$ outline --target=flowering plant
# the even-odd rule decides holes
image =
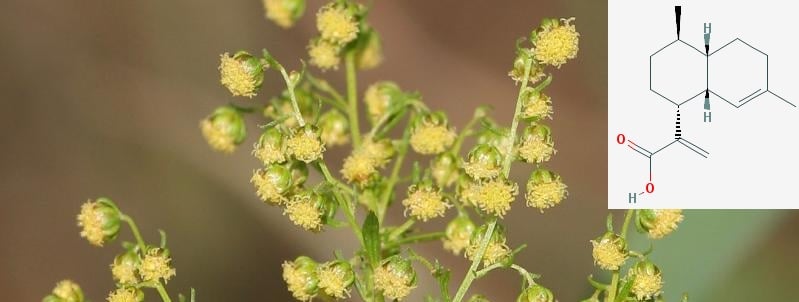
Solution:
[[[343,65],[346,84],[344,94],[302,63],[299,70],[289,71],[267,49],[256,55],[244,50],[220,55],[220,83],[239,101],[220,106],[200,122],[200,131],[212,149],[229,155],[246,142],[245,117],[259,119],[258,137],[251,152],[261,163],[250,178],[256,195],[264,204],[277,208],[301,230],[320,233],[329,228],[350,228],[360,246],[352,256],[336,252],[334,258],[321,261],[303,255],[282,264],[282,276],[293,297],[299,301],[347,299],[356,295],[364,301],[405,300],[418,285],[414,261],[426,268],[438,283],[439,292],[427,295],[427,301],[463,302],[472,283],[498,269],[510,269],[519,273],[523,282],[517,302],[554,302],[554,294],[538,281],[540,277],[513,261],[526,245],[510,247],[502,221],[521,192],[527,206],[541,213],[562,203],[569,193],[562,177],[544,166],[556,153],[551,129],[544,123],[553,117],[553,100],[544,92],[553,80],[552,72],[577,56],[580,39],[572,18],[543,20],[528,36],[517,41],[510,77],[519,87],[513,119],[507,128],[490,117],[489,107],[477,107],[471,120],[458,132],[445,113],[429,108],[418,93],[405,90],[390,80],[373,83],[361,92],[358,88],[357,71],[377,67],[383,60],[380,34],[367,22],[369,7],[347,0],[335,0],[321,7],[315,15],[318,35],[308,42],[308,64],[322,71],[333,72]],[[620,231],[614,231],[613,216],[609,214],[605,232],[590,243],[596,267],[611,272],[611,280],[605,283],[588,278],[595,291],[586,302],[663,301],[661,270],[647,258],[650,251],[636,252],[625,243],[630,223],[654,240],[672,233],[683,218],[680,210],[627,210]],[[108,302],[142,301],[142,288],[155,287],[163,301],[171,301],[162,284],[174,275],[164,238],[160,247],[151,247],[143,241],[131,219],[120,212],[108,199],[86,203],[78,218],[82,236],[98,247],[117,236],[120,220],[129,223],[138,243],[122,245],[126,251],[115,259],[111,270],[120,287],[109,296]],[[472,262],[455,292],[450,292],[450,271],[439,263],[414,252],[413,244],[426,241],[441,241],[443,248]],[[306,0],[264,0],[267,18],[282,27],[291,27],[304,14]],[[84,301],[80,289],[71,281],[62,281],[45,301]],[[270,98],[260,98],[264,76],[269,70],[279,73],[287,87]],[[349,148],[338,175],[331,172],[325,152],[329,148]],[[531,170],[529,179],[522,187],[508,177],[513,164]],[[387,223],[386,212],[392,206],[404,208],[405,221],[396,225]],[[430,220],[443,219],[452,215],[444,231],[424,231],[422,226]],[[405,163],[410,151],[429,157],[429,163]],[[319,182],[309,182],[309,170],[315,170],[321,178]],[[467,301],[487,301],[482,295],[474,294]],[[464,153],[462,149],[467,140],[475,144]],[[410,173],[402,175],[404,166],[411,166]],[[369,125],[361,127],[361,114]]]

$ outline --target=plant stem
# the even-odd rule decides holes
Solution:
[[[478,120],[479,122],[480,118],[472,118],[464,127],[459,134],[456,139],[451,150],[454,155],[458,155],[463,142],[465,138],[471,134],[471,129]]]
[[[145,252],[146,246],[145,242],[142,237],[138,228],[132,218],[124,214],[120,214],[120,219],[126,222],[129,226],[137,242],[137,244],[139,248],[142,252]]]
[[[412,125],[415,118],[415,114],[411,113],[408,119],[408,126],[405,128],[402,139],[398,148],[398,154],[393,166],[391,174],[379,199],[377,216],[379,221],[382,223],[388,205],[389,199],[399,178],[399,174],[408,150],[408,146],[411,134],[410,125]]]
[[[295,116],[298,122],[300,127],[302,127],[306,124],[299,108],[297,100],[294,92],[295,84],[291,82],[291,80],[285,69],[282,65],[278,65],[281,73],[286,83]]]
[[[620,276],[620,270],[614,270],[612,274],[611,285],[607,288],[607,292],[605,302],[615,302],[617,291],[618,293],[618,288]],[[625,239],[633,213],[634,209],[630,209],[626,211],[624,220],[621,232],[619,236],[623,239]]]
[[[355,219],[354,212],[351,203],[347,200],[342,197],[340,193],[338,188],[333,190],[334,196],[337,200],[340,206],[344,209],[346,218],[352,229],[362,246],[363,246],[363,238],[362,233],[360,227]],[[326,181],[332,184],[336,184],[336,181],[330,173],[326,165],[323,161],[318,161],[319,167]]]
[[[408,244],[418,243],[428,241],[437,240],[445,237],[445,232],[434,232],[430,233],[422,234],[406,237],[389,244],[384,247],[384,249],[389,249],[403,245]]]
[[[158,282],[156,282],[154,286],[158,292],[163,302],[171,302],[171,299],[166,291],[166,290],[159,280]]]
[[[488,220],[486,233],[482,239],[477,253],[459,288],[452,302],[460,302],[464,297],[468,289],[475,278],[475,273],[481,262],[494,231],[496,227],[497,221],[497,217],[493,217]],[[517,98],[516,107],[510,131],[510,145],[511,150],[504,150],[506,154],[503,165],[503,175],[507,178],[509,175],[511,164],[513,158],[512,154],[512,150],[516,137],[516,132],[519,122],[519,118],[522,105],[522,99],[523,93],[528,84],[533,61],[532,58],[526,58],[525,63],[524,74]]]
[[[356,69],[354,59],[354,51],[351,50],[346,52],[345,57],[347,90],[348,108],[348,112],[350,124],[350,129],[353,142],[353,147],[357,148],[361,142],[358,111],[357,88]]]

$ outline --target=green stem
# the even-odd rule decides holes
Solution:
[[[399,179],[399,174],[408,150],[408,143],[410,139],[411,131],[410,129],[416,115],[412,113],[408,119],[408,125],[405,129],[403,136],[398,149],[398,154],[385,188],[380,197],[378,205],[378,220],[382,223],[388,205],[390,196],[393,192],[395,186]]]
[[[612,275],[611,283],[606,292],[607,292],[605,302],[615,302],[616,296],[618,290],[620,275],[620,270],[614,270]],[[626,211],[624,220],[621,232],[619,236],[623,239],[627,238],[626,237],[627,233],[634,209],[630,209]]]
[[[286,83],[295,116],[298,122],[300,127],[302,127],[305,125],[305,121],[303,117],[299,108],[297,100],[294,92],[295,84],[291,80],[285,69],[282,65],[278,65],[281,73]]]
[[[353,147],[357,148],[361,142],[358,113],[357,84],[354,51],[351,50],[346,52],[345,57],[347,90],[348,108],[349,108],[348,112],[350,123],[350,129],[353,142]]]
[[[520,266],[516,264],[511,264],[511,268],[515,269],[521,275],[524,277],[528,284],[528,286],[532,286],[535,282],[533,278],[533,274],[529,273],[527,270]]]
[[[137,244],[140,250],[144,253],[146,248],[146,245],[137,226],[131,217],[128,216],[124,214],[120,214],[120,219],[128,224],[137,242]]]
[[[475,278],[475,273],[485,253],[488,244],[492,236],[497,224],[497,217],[492,217],[488,222],[488,227],[486,233],[482,239],[477,253],[458,290],[452,302],[460,302],[464,297],[468,289]],[[517,98],[516,106],[510,131],[510,147],[512,150],[516,138],[516,131],[518,127],[523,100],[523,93],[528,84],[533,61],[531,57],[525,58],[524,74]],[[507,178],[509,175],[511,164],[513,158],[511,150],[504,150],[506,155],[503,164],[503,175]]]
[[[452,150],[451,148],[453,154],[458,155],[463,142],[465,138],[471,134],[471,129],[476,123],[476,122],[480,120],[480,118],[472,118],[464,127],[457,137],[454,144],[453,145]]]
[[[171,302],[171,299],[166,291],[166,290],[160,281],[158,282],[156,282],[154,286],[158,292],[163,302]]]
[[[396,241],[385,246],[384,249],[389,249],[404,245],[436,240],[446,237],[444,232],[433,232],[431,233],[422,234],[411,236],[409,236]]]
[[[351,203],[347,200],[341,196],[338,187],[334,191],[333,189],[334,196],[337,200],[340,206],[344,209],[347,220],[349,224],[362,246],[363,246],[363,238],[362,233],[360,227],[355,219],[354,212]],[[330,173],[326,165],[323,161],[318,161],[319,167],[326,181],[334,185],[336,181]]]

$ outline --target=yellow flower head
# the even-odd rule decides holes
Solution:
[[[631,292],[635,295],[638,300],[643,300],[652,299],[658,296],[662,293],[663,282],[660,270],[657,266],[650,262],[646,261],[641,261],[631,268],[629,274],[629,278],[632,278],[632,285]]]
[[[326,294],[337,299],[343,299],[349,296],[349,287],[353,284],[355,277],[353,270],[348,262],[338,260],[336,261],[326,263],[317,269],[317,273],[319,281],[319,286],[324,292]]]
[[[274,204],[280,204],[286,201],[286,197],[284,195],[292,185],[292,181],[291,172],[285,167],[281,165],[272,165],[264,169],[259,169],[254,171],[251,181],[256,188],[256,193],[262,201]]]
[[[346,145],[349,141],[349,124],[347,119],[339,110],[330,110],[319,117],[318,123],[321,131],[320,138],[325,145],[329,146]]]
[[[410,139],[410,144],[415,152],[428,155],[441,153],[445,151],[455,142],[456,134],[452,128],[448,127],[446,117],[442,112],[431,113],[421,118],[420,122],[417,123],[413,129]]]
[[[268,127],[262,134],[258,142],[255,143],[252,154],[262,162],[266,166],[273,164],[284,162],[286,159],[284,155],[283,145],[283,135],[280,130],[275,127]]]
[[[305,192],[293,196],[291,200],[286,203],[286,207],[284,211],[284,215],[288,215],[289,219],[295,224],[309,231],[316,232],[320,231],[323,225],[323,219],[324,211],[323,202],[320,196],[315,193]]]
[[[383,293],[385,297],[391,300],[401,300],[409,294],[416,286],[416,274],[411,265],[410,261],[399,256],[395,256],[385,260],[383,265],[375,269],[373,277],[375,288]]]
[[[476,228],[473,222],[466,216],[458,216],[447,225],[445,232],[445,237],[443,240],[443,245],[445,249],[450,251],[457,256],[463,250],[469,246],[470,239]]]
[[[556,151],[554,148],[554,144],[551,136],[549,126],[534,124],[525,129],[525,132],[521,139],[521,142],[517,149],[518,156],[526,162],[538,164],[549,160]]]
[[[107,241],[115,239],[119,231],[120,225],[120,213],[107,198],[100,198],[96,201],[89,200],[82,205],[80,212],[77,217],[77,223],[81,228],[80,236],[87,239],[90,244],[101,247]]]
[[[272,21],[281,27],[286,28],[292,27],[301,16],[303,14],[305,6],[305,0],[263,0],[264,7],[266,12],[266,18]]]
[[[485,213],[496,216],[503,217],[511,207],[511,203],[515,200],[515,198],[518,193],[518,185],[503,178],[498,178],[473,184],[471,190],[475,190],[470,193],[470,200]]]
[[[318,289],[318,285],[320,281],[317,276],[317,263],[310,258],[305,256],[300,256],[292,262],[284,262],[282,266],[283,270],[282,276],[294,298],[301,301],[310,301],[317,293]]]
[[[158,248],[152,248],[146,252],[139,266],[139,273],[143,281],[156,281],[160,279],[163,279],[165,283],[176,274],[176,270],[170,266],[171,259],[169,255],[168,251]]]
[[[535,58],[538,62],[559,68],[563,64],[565,64],[567,60],[575,58],[579,49],[579,34],[576,30],[574,25],[570,24],[575,18],[561,19],[562,24],[554,20],[551,21],[542,26],[541,30],[537,34],[537,38],[535,41]]]
[[[322,155],[325,150],[325,146],[320,137],[316,128],[307,124],[305,127],[296,129],[288,140],[287,143],[287,152],[298,160],[308,163],[322,158]]]
[[[360,186],[364,186],[370,182],[373,177],[377,174],[378,163],[375,159],[364,152],[358,152],[356,151],[345,159],[341,172],[345,180],[349,183],[354,183]]]
[[[62,280],[57,283],[55,288],[52,290],[52,294],[47,296],[43,301],[75,302],[84,302],[84,295],[80,287],[76,283],[71,280]]]
[[[137,268],[139,264],[138,254],[137,256],[134,252],[126,252],[115,257],[114,261],[111,265],[111,271],[114,279],[120,284],[135,284],[139,282],[138,278],[136,275]]]
[[[255,96],[263,81],[263,72],[264,66],[262,62],[258,59],[245,52],[241,51],[233,55],[226,53],[220,55],[220,66],[218,67],[221,76],[220,81],[231,93],[234,96],[243,96],[251,98]]]
[[[440,190],[429,185],[414,185],[409,187],[407,198],[402,201],[402,203],[405,207],[406,216],[409,212],[412,217],[424,221],[437,217],[440,217],[444,215],[445,210],[451,206],[442,195]]]
[[[678,226],[678,225],[684,218],[682,210],[676,209],[658,209],[654,210],[639,210],[637,220],[640,227],[647,231],[648,236],[653,239],[660,239],[673,232]]]
[[[626,243],[624,239],[613,233],[609,232],[594,240],[590,241],[593,247],[592,254],[595,263],[601,268],[607,270],[618,270],[627,258],[628,254]]]
[[[551,118],[553,111],[551,100],[549,96],[541,92],[538,92],[529,87],[524,96],[525,98],[524,106],[522,109],[522,117],[526,119],[535,120],[541,120],[547,118]]]
[[[363,70],[371,69],[376,67],[382,63],[383,59],[382,47],[381,40],[378,33],[374,30],[370,30],[366,39],[365,45],[356,52],[356,66]]]
[[[506,259],[510,255],[511,251],[507,244],[504,229],[501,225],[498,225],[489,241],[482,259],[484,266],[488,266]],[[483,225],[474,232],[471,236],[469,246],[466,248],[465,255],[470,260],[474,261],[477,256],[481,242],[487,231],[487,226]]]
[[[401,92],[397,84],[390,82],[384,81],[382,82],[378,82],[371,85],[367,88],[364,94],[364,100],[370,120],[374,124],[376,123],[384,116],[394,100],[392,96],[393,94],[397,94]]]
[[[135,288],[119,288],[114,291],[110,292],[109,296],[107,298],[107,302],[139,302],[143,301],[144,297],[143,293]]]
[[[527,192],[526,196],[527,206],[540,209],[541,213],[545,209],[553,207],[563,201],[568,194],[566,185],[561,180],[560,176],[552,172],[545,169],[539,169],[533,172],[527,184]]]
[[[342,45],[346,44],[355,39],[359,31],[359,24],[352,12],[346,8],[333,3],[321,7],[317,14],[317,28],[321,35],[322,39],[326,40],[333,44]]]
[[[341,60],[340,53],[341,47],[324,40],[314,40],[308,47],[308,51],[311,64],[323,70],[333,69],[337,69]]]
[[[246,137],[246,130],[243,117],[236,109],[229,106],[223,106],[218,108],[210,115],[200,122],[200,128],[203,136],[211,148],[217,151],[228,154],[233,152],[238,144],[242,142]]]
[[[464,170],[468,175],[475,179],[494,178],[501,173],[502,157],[499,150],[494,146],[487,144],[478,144],[475,148],[470,151],[468,155],[468,161],[463,164]]]

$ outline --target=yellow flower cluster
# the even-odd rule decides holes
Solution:
[[[305,126],[307,127],[296,129],[288,139],[287,142],[287,153],[289,154],[298,160],[308,163],[322,158],[322,155],[325,150],[325,146],[316,130],[311,127]]]
[[[143,296],[140,291],[134,288],[120,288],[111,292],[107,298],[107,302],[139,302],[143,301]]]
[[[220,82],[235,96],[242,96],[251,98],[255,96],[261,80],[257,77],[261,70],[257,70],[255,65],[248,64],[247,60],[242,59],[238,59],[228,53],[223,53],[220,57],[220,64],[219,69],[221,76]]]
[[[679,223],[683,221],[684,217],[681,210],[677,209],[657,209],[653,210],[654,214],[653,222],[648,231],[648,236],[653,239],[660,239],[673,232],[677,228]]]
[[[424,221],[437,217],[443,216],[446,209],[453,206],[447,202],[439,189],[428,185],[415,185],[408,188],[408,197],[401,202],[405,207],[405,213],[410,215],[415,218]]]
[[[393,148],[388,140],[375,141],[370,138],[366,138],[362,144],[358,149],[354,150],[352,154],[345,159],[341,171],[343,177],[349,183],[354,183],[362,187],[368,184],[377,175],[378,169],[383,168],[394,153]]]
[[[176,270],[170,266],[171,259],[166,251],[159,248],[154,248],[147,251],[141,261],[139,268],[139,273],[143,281],[155,281],[162,280],[166,283],[172,277],[176,274]]]
[[[595,263],[601,268],[607,270],[618,270],[622,264],[626,261],[628,255],[627,254],[626,245],[623,239],[613,233],[609,233],[597,239],[590,241],[593,247],[592,254]]]
[[[454,130],[444,125],[425,124],[415,128],[410,139],[410,144],[414,151],[421,154],[438,154],[443,152],[453,144],[456,138]]]
[[[515,200],[515,198],[518,193],[518,185],[503,178],[498,178],[490,180],[471,184],[467,186],[461,194],[463,198],[480,208],[483,212],[500,217],[503,217],[511,207],[511,203]]]
[[[573,18],[561,19],[562,24],[557,22],[553,22],[544,26],[538,34],[535,44],[535,58],[541,63],[553,66],[558,68],[568,60],[575,58],[579,49],[579,34],[576,30],[575,26],[570,23],[575,19]]]
[[[311,194],[297,194],[292,197],[290,201],[287,202],[284,212],[293,223],[309,231],[317,232],[321,230],[322,226],[322,216],[323,214],[318,204]]]

